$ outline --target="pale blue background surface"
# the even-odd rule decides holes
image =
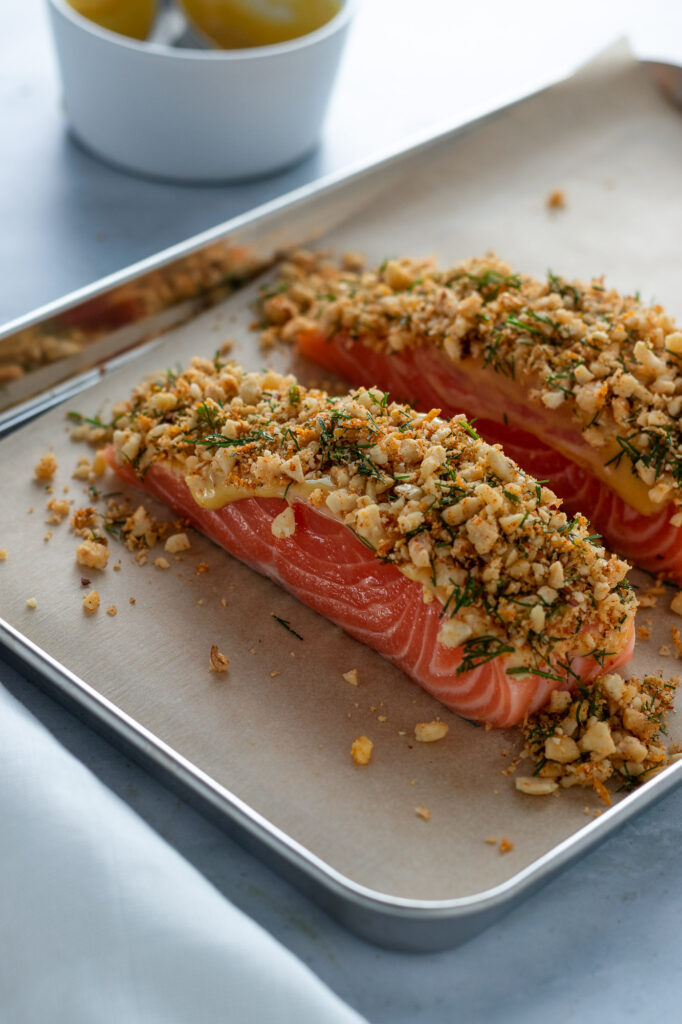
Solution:
[[[280,177],[237,187],[176,187],[130,177],[106,167],[75,146],[66,135],[43,9],[40,0],[0,1],[4,33],[0,37],[0,224],[0,323],[294,187],[393,146],[421,129],[453,119],[475,96],[493,101],[578,63],[627,27],[623,5],[574,3],[569,16],[552,25],[553,4],[515,3],[512,23],[492,39],[490,28],[510,5],[491,0],[477,13],[449,0],[426,0],[418,5],[397,0],[366,0],[353,33],[321,149],[301,166]],[[422,957],[384,952],[351,936],[134,765],[1,662],[0,679],[73,752],[232,900],[288,946],[337,992],[373,1022],[518,1021],[681,1021],[679,948],[682,791],[669,797],[482,935],[455,951]]]

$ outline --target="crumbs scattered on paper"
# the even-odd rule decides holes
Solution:
[[[418,723],[415,727],[414,731],[416,740],[422,743],[429,743],[438,741],[444,738],[447,734],[449,730],[449,726],[443,722],[434,720],[428,723]]]
[[[56,458],[53,453],[47,453],[41,456],[34,469],[34,475],[37,480],[51,480],[57,470],[58,466]]]
[[[351,755],[355,763],[359,765],[366,765],[370,762],[374,744],[367,736],[363,735],[354,740],[351,749]]]
[[[82,601],[83,608],[88,615],[96,612],[100,605],[100,597],[98,592],[95,588],[84,595]]]
[[[676,677],[665,680],[659,676],[652,675],[626,680],[616,673],[602,675],[591,684],[581,686],[578,694],[555,690],[545,708],[525,721],[521,727],[525,740],[523,756],[534,761],[533,775],[516,777],[516,790],[531,795],[546,795],[574,785],[593,787],[605,804],[610,805],[611,798],[605,785],[607,781],[617,782],[620,787],[633,787],[651,778],[671,762],[663,741],[667,712],[672,709],[675,692],[680,680]]]
[[[230,663],[229,659],[222,653],[216,645],[212,645],[211,648],[209,663],[209,671],[216,673],[223,673],[228,671]]]
[[[563,188],[556,188],[549,193],[546,199],[546,205],[549,210],[563,210],[566,206],[566,194]]]

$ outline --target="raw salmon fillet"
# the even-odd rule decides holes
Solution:
[[[682,444],[679,419],[682,408],[682,334],[660,307],[644,308],[636,298],[625,298],[593,281],[590,285],[570,284],[550,273],[546,284],[515,274],[494,258],[463,263],[449,272],[404,260],[367,275],[321,266],[309,255],[262,304],[273,333],[295,342],[303,355],[357,385],[377,386],[424,411],[437,406],[446,418],[461,412],[476,419],[476,428],[490,443],[501,443],[508,455],[536,478],[547,480],[569,514],[584,513],[609,545],[643,568],[682,582]]]
[[[601,620],[587,601],[561,640],[563,656],[536,659],[530,647],[510,642],[499,620],[461,644],[442,642],[444,624],[463,628],[451,606],[449,611],[435,592],[428,600],[422,578],[414,579],[390,561],[392,548],[369,543],[368,517],[354,519],[358,531],[338,519],[338,502],[348,502],[348,487],[330,491],[326,503],[320,488],[277,497],[259,494],[254,475],[261,479],[280,432],[291,460],[277,466],[298,473],[298,459],[328,442],[329,423],[341,432],[340,453],[331,448],[337,480],[345,480],[354,457],[369,476],[379,463],[368,462],[370,448],[348,434],[350,411],[370,410],[371,458],[381,461],[376,428],[383,418],[399,425],[386,443],[418,443],[399,430],[411,410],[389,405],[375,394],[370,400],[367,392],[331,400],[324,392],[307,392],[290,379],[247,374],[229,363],[228,369],[213,369],[213,363],[195,360],[187,374],[175,379],[174,392],[158,390],[158,384],[136,394],[129,426],[117,432],[106,459],[123,480],[141,488],[171,508],[226,551],[276,582],[352,636],[376,650],[458,714],[497,726],[511,726],[543,705],[553,689],[588,680],[629,660],[633,646],[634,601],[622,581],[627,566],[597,557],[583,525],[567,524],[576,536],[549,528],[551,551],[562,551],[567,565],[582,566],[587,558],[611,610]],[[541,492],[456,421],[451,427],[435,417],[421,417],[412,429],[416,438],[422,430],[456,431],[471,457],[488,456],[507,478],[506,487]],[[465,610],[473,608],[474,576],[453,589]],[[469,545],[468,556],[473,574],[489,563]],[[272,423],[254,429],[258,413],[252,409],[276,410]],[[317,462],[313,481],[327,485],[328,462]],[[415,472],[423,474],[437,449],[431,444]],[[302,410],[294,417],[283,419],[287,402]],[[567,608],[577,585],[565,582]],[[229,491],[230,500],[222,499],[236,479],[244,493]],[[542,521],[553,522],[555,515],[548,503]],[[183,404],[194,388],[196,404]],[[418,575],[416,563],[399,563]],[[524,668],[523,657],[532,657],[534,667]],[[561,635],[560,614],[554,629]]]

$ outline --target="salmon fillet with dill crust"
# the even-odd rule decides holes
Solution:
[[[424,410],[436,406],[448,417],[460,412],[476,418],[476,428],[490,443],[502,443],[507,454],[561,496],[568,514],[584,513],[609,546],[642,567],[682,583],[682,332],[663,309],[605,288],[603,279],[570,283],[550,272],[543,282],[518,273],[493,256],[469,260],[443,271],[430,262],[392,261],[370,271],[335,265],[311,253],[298,253],[283,266],[281,282],[263,294],[262,309],[269,326],[264,337],[295,341],[303,355],[357,384],[380,387]]]
[[[544,704],[552,690],[587,681],[631,658],[636,601],[625,579],[628,565],[602,548],[582,517],[567,518],[554,494],[517,467],[502,451],[482,440],[463,415],[444,421],[435,410],[423,414],[389,400],[385,393],[362,388],[337,398],[299,385],[292,376],[245,372],[237,364],[195,359],[183,373],[141,383],[130,399],[115,406],[116,430],[106,458],[120,476],[163,501],[218,544],[383,655],[451,709],[471,719],[508,727]]]

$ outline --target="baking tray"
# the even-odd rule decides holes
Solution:
[[[247,365],[291,366],[288,350],[262,353],[249,327],[258,279],[195,315],[187,309],[151,341],[144,318],[125,352],[61,386],[7,411],[1,444],[0,536],[9,556],[2,566],[0,639],[9,656],[26,674],[149,767],[353,930],[382,945],[413,950],[444,949],[481,930],[553,874],[680,783],[682,764],[673,765],[643,787],[603,809],[593,793],[572,790],[541,801],[516,793],[504,770],[520,744],[515,731],[485,731],[452,715],[385,661],[199,537],[170,573],[135,565],[122,553],[122,572],[108,570],[94,581],[104,600],[97,617],[83,617],[74,537],[63,523],[45,542],[45,494],[31,479],[32,465],[51,446],[61,464],[55,490],[89,503],[69,473],[80,453],[66,434],[65,408],[101,415],[145,373],[173,365],[196,353],[210,355],[228,336],[235,340],[234,356]],[[324,246],[365,250],[370,261],[407,253],[453,259],[495,247],[524,269],[541,274],[547,265],[575,276],[603,270],[623,289],[636,282],[677,310],[673,258],[680,230],[663,211],[682,157],[679,123],[627,54],[618,50],[574,79],[468,131],[431,140],[379,165],[274,204],[221,229],[226,246],[248,250],[253,269],[270,264],[279,248],[315,238]],[[637,650],[635,670],[670,667],[656,653],[669,639],[674,618],[662,608],[650,609],[652,639]],[[413,743],[413,725],[438,715],[451,726],[446,741],[431,746]],[[348,753],[352,739],[365,732],[376,742],[373,763],[365,769],[353,766]],[[655,145],[657,158],[646,173],[626,144],[635,129]],[[214,641],[232,658],[229,677],[209,675],[206,654]],[[560,218],[545,210],[545,194],[557,184],[566,187],[569,205]],[[218,241],[213,233],[162,259],[170,262]],[[515,849],[502,857],[485,839],[510,838]],[[656,247],[641,255],[640,217]],[[305,641],[284,633],[273,615],[290,621]],[[357,689],[344,682],[341,674],[354,666],[360,674]],[[138,280],[151,266],[140,265],[125,281]],[[417,805],[430,808],[428,823],[414,814]],[[669,738],[680,742],[680,727],[673,717]],[[115,618],[103,614],[110,603],[119,609]],[[634,574],[636,585],[647,586],[645,574]]]

